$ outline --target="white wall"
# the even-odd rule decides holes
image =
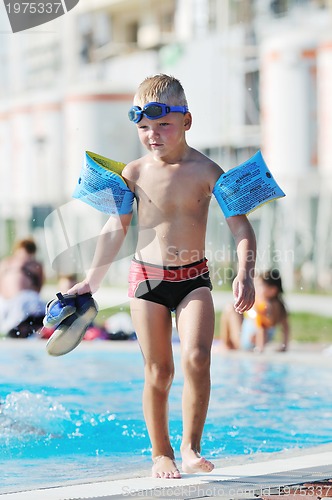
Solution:
[[[316,85],[316,54],[317,38],[309,32],[291,30],[275,38],[268,39],[262,43],[261,92],[262,126],[264,152],[267,162],[275,173],[290,179],[295,178],[317,166],[316,105],[317,100]]]
[[[323,174],[332,177],[332,100],[331,96],[332,92],[332,38],[327,38],[326,40],[322,41],[318,48],[317,64],[318,90],[318,108],[319,130],[318,142],[319,158],[320,167]]]
[[[198,148],[218,147],[239,142],[238,129],[244,125],[244,112],[243,108],[244,92],[244,77],[241,47],[243,43],[243,31],[238,29],[229,34],[229,38],[220,34],[212,35],[183,44],[179,49],[179,55],[171,62],[165,53],[161,60],[161,68],[163,72],[176,75],[183,85],[188,99],[189,108],[193,115],[193,126],[188,136],[191,144]]]

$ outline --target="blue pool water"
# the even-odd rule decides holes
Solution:
[[[150,447],[141,407],[143,365],[137,342],[112,342],[84,345],[66,356],[54,358],[47,355],[42,341],[37,340],[0,341],[0,462],[1,468],[0,493],[28,488],[103,477],[111,478],[115,474],[148,467],[150,463]],[[277,353],[275,362],[258,356],[222,356],[214,352],[212,366],[212,388],[211,403],[202,444],[203,451],[207,456],[219,458],[316,446],[332,441],[331,369],[327,366],[283,362]],[[170,428],[172,443],[178,455],[181,437],[181,397],[182,375],[179,366],[179,356],[175,353],[177,370],[170,398]]]

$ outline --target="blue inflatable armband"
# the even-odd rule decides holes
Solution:
[[[247,214],[267,202],[285,196],[285,194],[275,181],[264,160],[260,151],[259,151],[248,160],[238,166],[231,169],[221,175],[214,186],[213,193],[226,218],[234,216]]]
[[[131,213],[133,208],[134,193],[130,190],[121,174],[125,164],[107,158],[92,152],[86,150],[85,155],[85,160],[74,192],[73,197],[81,200],[100,211],[110,215],[119,214],[119,215]]]

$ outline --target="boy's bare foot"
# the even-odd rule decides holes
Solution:
[[[187,450],[182,453],[182,471],[186,473],[207,473],[211,472],[214,468],[214,464],[203,457],[201,457],[199,453],[193,450]]]
[[[164,455],[160,455],[153,458],[154,464],[152,468],[152,477],[157,478],[173,479],[177,479],[181,478],[181,474],[177,468],[175,461],[169,457]]]

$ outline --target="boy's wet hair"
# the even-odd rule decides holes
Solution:
[[[282,294],[283,292],[282,281],[280,273],[278,269],[270,269],[260,274],[260,277],[266,285],[271,286],[276,286],[278,290],[278,293]]]
[[[140,84],[135,95],[135,104],[139,104],[141,107],[150,102],[158,102],[170,105],[188,106],[186,96],[183,88],[179,80],[172,76],[164,74],[159,74],[147,78]]]

